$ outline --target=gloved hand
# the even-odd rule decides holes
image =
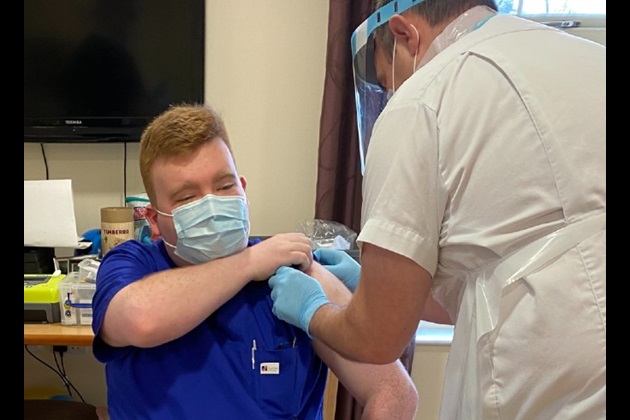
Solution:
[[[318,281],[299,270],[290,267],[282,266],[270,277],[268,285],[272,288],[271,295],[273,302],[272,312],[278,318],[302,329],[312,338],[309,332],[309,327],[311,319],[316,310],[323,305],[329,303],[323,289]]]
[[[359,283],[361,266],[347,253],[341,250],[326,248],[318,248],[313,253],[317,261],[342,281],[347,288],[353,293],[356,289]]]

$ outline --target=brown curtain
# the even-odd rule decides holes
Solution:
[[[355,105],[351,47],[350,43],[352,32],[369,15],[371,0],[330,0],[325,80],[321,115],[317,181],[315,218],[334,221],[341,223],[358,233],[360,229],[361,193],[361,178]]]
[[[359,233],[362,192],[355,104],[354,87],[350,41],[352,33],[370,14],[371,0],[330,0],[326,65],[323,101],[320,122],[320,137],[318,163],[315,218],[339,222]],[[350,420],[361,419],[362,408],[340,382],[337,392],[335,420]],[[410,374],[411,372],[416,340],[411,341],[401,356],[401,360]]]

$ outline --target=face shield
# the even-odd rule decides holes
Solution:
[[[378,84],[374,60],[375,51],[374,32],[376,28],[386,23],[393,15],[401,13],[413,6],[420,4],[425,0],[395,0],[384,5],[369,16],[353,33],[351,39],[351,46],[353,58],[353,68],[358,131],[359,147],[362,175],[365,170],[365,161],[373,125],[387,103],[387,91]]]

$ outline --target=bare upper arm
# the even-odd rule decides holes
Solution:
[[[387,364],[371,364],[352,361],[344,358],[320,341],[314,340],[313,346],[318,356],[322,359],[348,391],[358,402],[363,407],[375,407],[379,411],[390,413],[396,412],[401,414],[391,418],[412,418],[417,406],[417,392],[414,384],[402,363],[398,361]]]

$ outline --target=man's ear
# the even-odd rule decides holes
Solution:
[[[239,179],[241,183],[243,190],[246,190],[247,182],[246,178],[243,176],[239,176]]]
[[[419,48],[420,40],[420,36],[413,23],[404,16],[398,14],[391,17],[388,23],[389,28],[396,40],[397,45],[404,46],[412,57],[416,54]]]
[[[149,224],[151,231],[152,239],[161,236],[161,233],[157,221],[158,214],[154,208],[150,204],[145,207],[145,218]]]

